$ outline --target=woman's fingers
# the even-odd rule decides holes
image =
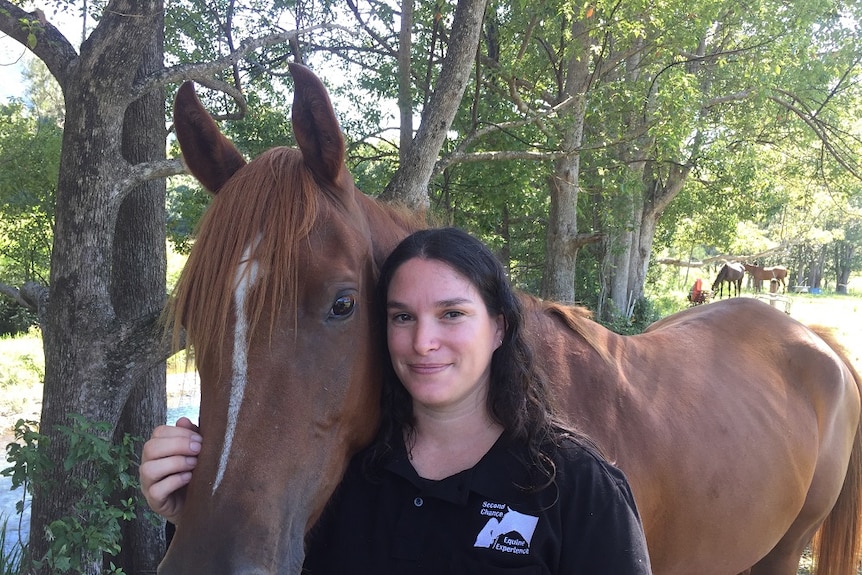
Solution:
[[[186,455],[195,456],[201,451],[202,437],[195,430],[174,426],[160,426],[155,429],[151,438],[143,445],[142,462],[177,455]]]
[[[196,458],[180,456],[157,460],[146,463],[150,467],[145,470],[142,464],[141,472],[143,492],[148,503],[154,512],[176,523],[184,502],[184,493],[183,488],[190,482],[192,475],[191,471],[196,463]],[[143,488],[143,478],[145,474],[151,477],[159,478]]]
[[[176,421],[176,426],[191,430],[195,432],[199,433],[199,427],[192,422],[191,420],[186,417],[182,417]]]
[[[153,511],[176,523],[182,510],[185,497],[184,487],[188,484],[191,478],[191,471],[195,468],[202,443],[202,438],[198,432],[198,428],[186,418],[181,418],[175,426],[160,426],[155,429],[151,438],[144,444],[139,472],[142,492]]]

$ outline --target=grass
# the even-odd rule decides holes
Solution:
[[[4,545],[0,545],[0,575],[14,575],[19,573],[22,555],[22,549],[20,545],[13,545],[11,549],[6,549]],[[6,540],[7,532],[7,526],[10,519],[14,521],[15,517],[10,518],[0,513],[0,544]]]
[[[35,328],[26,334],[15,338],[7,337],[0,338],[0,426],[0,434],[8,432],[17,417],[23,414],[33,420],[33,415],[39,413],[42,397],[42,382],[44,378],[44,359],[40,332]]]

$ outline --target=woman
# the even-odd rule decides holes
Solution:
[[[311,574],[360,573],[493,573],[517,569],[523,573],[644,574],[651,573],[643,532],[625,475],[604,460],[590,441],[565,426],[551,409],[548,386],[534,367],[532,355],[523,338],[521,308],[500,264],[484,244],[458,229],[421,230],[405,239],[390,255],[381,271],[377,294],[385,314],[390,368],[383,385],[383,421],[376,441],[353,459],[341,484],[307,541],[306,571]],[[144,493],[153,510],[174,521],[181,515],[182,487],[187,483],[201,439],[184,420],[177,428],[160,427],[144,448],[141,478]]]

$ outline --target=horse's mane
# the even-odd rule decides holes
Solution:
[[[587,308],[579,305],[567,305],[557,302],[547,301],[525,293],[521,292],[520,297],[525,314],[537,313],[543,317],[547,317],[558,320],[567,328],[579,336],[609,364],[613,363],[606,347],[599,337],[600,331],[595,328],[597,324],[592,320],[594,313]]]
[[[175,289],[173,301],[168,310],[168,320],[172,322],[175,345],[184,327],[189,342],[198,356],[203,357],[220,349],[226,335],[239,264],[247,257],[256,263],[256,283],[247,300],[250,331],[261,318],[266,302],[272,303],[270,322],[274,326],[275,315],[286,294],[296,294],[297,276],[297,257],[318,215],[318,188],[311,173],[305,168],[300,150],[278,147],[267,151],[238,171],[216,195],[199,224],[195,244]],[[246,267],[244,273],[249,274],[250,268]]]

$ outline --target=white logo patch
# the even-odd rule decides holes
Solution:
[[[520,513],[511,509],[507,505],[485,501],[482,505],[481,514],[490,518],[478,535],[473,547],[490,548],[505,553],[524,555],[529,554],[530,544],[538,522],[538,517]]]

